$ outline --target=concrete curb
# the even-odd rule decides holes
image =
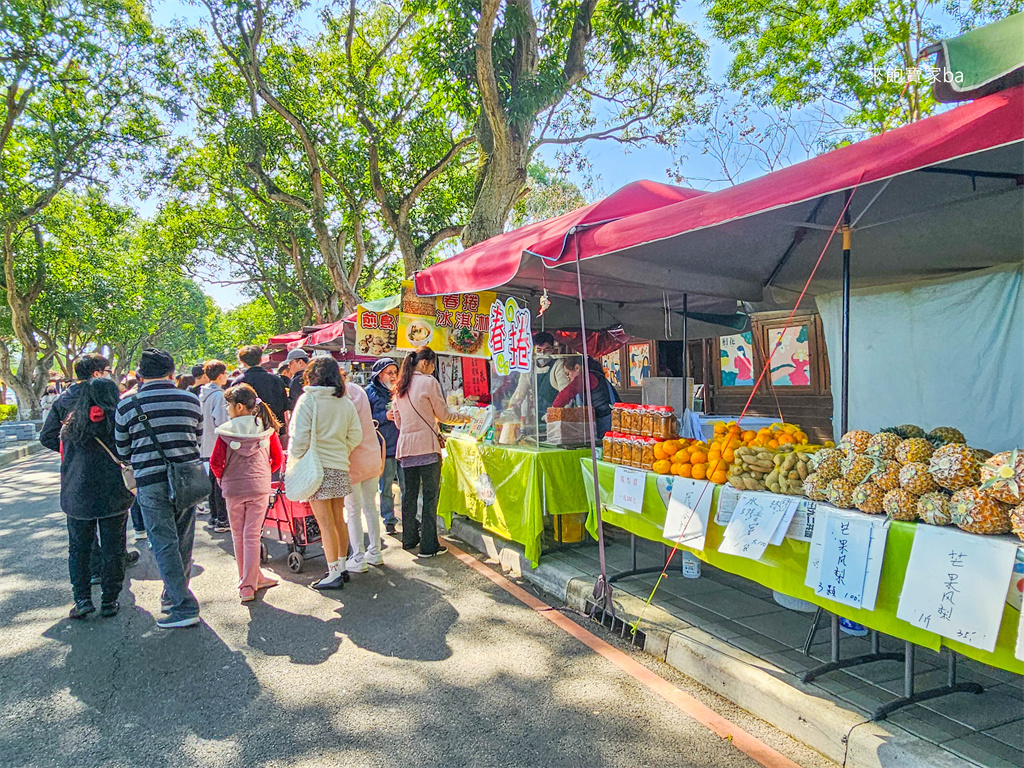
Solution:
[[[898,728],[868,721],[863,715],[845,708],[823,691],[807,686],[781,669],[723,641],[652,604],[643,611],[643,601],[618,589],[613,594],[616,617],[630,623],[643,612],[644,650],[845,768],[953,768],[966,765],[961,759]],[[593,576],[560,559],[557,553],[544,557],[537,569],[532,569],[520,546],[494,536],[466,518],[454,517],[451,534],[499,563],[503,570],[524,579],[576,610],[583,611],[595,585]]]
[[[12,447],[5,447],[0,450],[0,467],[5,467],[15,462],[46,450],[44,446],[37,442],[31,442]]]

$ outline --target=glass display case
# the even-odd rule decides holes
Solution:
[[[492,365],[491,372],[491,401],[494,408],[494,442],[504,444],[514,443],[524,445],[550,444],[545,416],[558,394],[570,381],[569,371],[582,363],[582,356],[575,354],[551,354],[539,359],[535,357],[530,372],[513,372],[506,376],[500,376]],[[582,406],[582,402],[578,401],[569,405]]]

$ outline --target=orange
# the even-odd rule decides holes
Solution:
[[[728,442],[727,447],[730,449],[734,450],[742,446],[743,442],[737,438],[733,438]]]
[[[714,462],[720,460],[722,456],[722,452],[720,450],[712,448],[714,449],[708,451],[707,456],[707,460],[710,462]]]
[[[709,457],[708,466],[711,473],[722,471],[726,471],[726,462],[720,458],[716,459]]]
[[[693,464],[690,476],[694,479],[705,479],[706,475],[706,468],[703,463]]]
[[[725,434],[727,430],[727,425],[722,421],[714,423],[713,428],[715,434]]]
[[[722,470],[717,470],[711,475],[711,479],[713,483],[720,484],[725,484],[727,481],[727,473]]]
[[[758,437],[757,433],[749,430],[742,433],[741,437],[744,442],[748,443],[752,441]]]
[[[677,453],[680,449],[680,443],[675,440],[668,440],[661,444],[662,449],[666,455],[671,456]]]
[[[777,439],[772,439],[767,442],[767,447],[774,450],[779,448],[779,443]]]
[[[664,449],[663,444],[659,443],[653,447],[654,456],[656,460],[665,460],[669,458]]]
[[[677,465],[675,473],[679,476],[688,478],[692,476],[691,474],[693,467],[689,464],[681,464]]]
[[[808,436],[805,432],[798,430],[793,435],[794,439],[803,444],[806,444],[808,440]]]
[[[732,464],[735,459],[735,455],[733,450],[731,447],[725,449],[722,454],[722,459],[728,464]]]
[[[795,441],[794,437],[788,434],[783,433],[778,436],[777,441],[779,445],[793,444]]]
[[[707,454],[699,450],[697,450],[690,454],[690,459],[691,463],[695,465],[703,463],[707,461]]]
[[[742,433],[742,428],[738,425],[734,423],[729,428],[728,433],[732,435],[738,435]]]
[[[667,460],[663,459],[654,462],[652,468],[655,473],[663,475],[665,474],[669,474],[671,470],[671,463]]]

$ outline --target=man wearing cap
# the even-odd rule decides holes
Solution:
[[[389,358],[381,358],[373,364],[370,385],[365,389],[371,406],[372,417],[378,424],[379,435],[384,439],[386,458],[383,472],[380,481],[380,513],[388,533],[395,534],[398,520],[395,515],[393,485],[397,476],[402,493],[404,494],[404,477],[396,457],[396,452],[399,430],[394,420],[394,415],[390,407],[393,390],[398,377],[398,367],[396,362]]]
[[[122,459],[131,463],[136,482],[138,503],[141,509],[150,543],[164,586],[161,608],[165,616],[157,620],[157,627],[175,629],[199,624],[199,605],[189,586],[194,538],[195,508],[177,509],[170,501],[167,468],[140,415],[144,416],[169,463],[199,460],[202,416],[198,398],[189,392],[177,389],[173,380],[175,365],[173,357],[167,351],[150,348],[143,352],[138,371],[140,383],[136,394],[122,399],[117,408],[115,419],[115,438],[118,452]]]
[[[285,361],[287,365],[287,374],[290,378],[289,393],[290,410],[294,411],[295,406],[304,389],[304,373],[308,365],[309,359],[307,354],[301,347],[288,351]]]

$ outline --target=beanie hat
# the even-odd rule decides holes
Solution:
[[[167,351],[153,348],[148,348],[142,352],[138,373],[143,379],[152,379],[165,377],[173,372],[175,368],[174,358]]]
[[[376,379],[379,375],[382,372],[391,366],[398,367],[398,363],[393,360],[394,359],[384,357],[377,360],[372,367],[372,379]]]

